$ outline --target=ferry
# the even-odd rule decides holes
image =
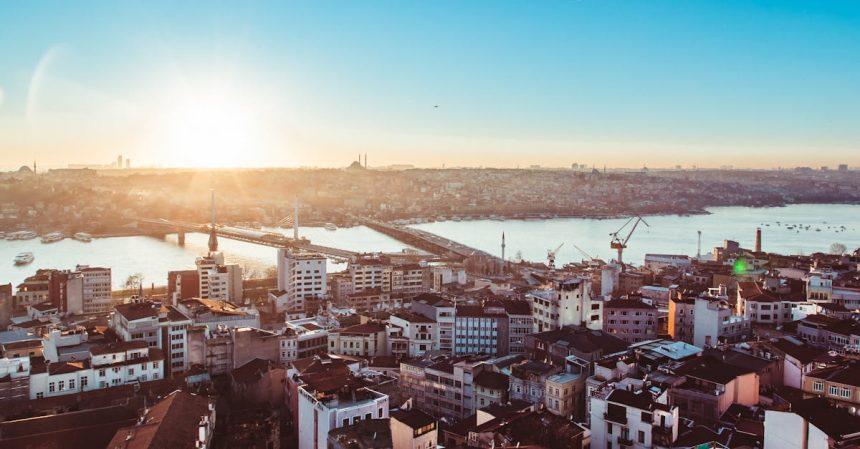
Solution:
[[[76,240],[83,242],[89,242],[92,240],[92,236],[90,234],[82,232],[77,232],[79,233],[74,234],[73,238]]]
[[[15,265],[26,265],[32,263],[34,260],[34,255],[30,252],[22,252],[17,255],[14,259]]]
[[[336,231],[338,228],[335,224],[331,223],[325,223],[324,228],[329,231]]]
[[[60,241],[64,239],[65,237],[62,233],[58,232],[52,232],[47,234],[46,234],[41,237],[41,242],[44,243],[52,243]]]
[[[7,233],[6,238],[8,240],[30,240],[39,236],[33,231],[18,231],[16,232]]]

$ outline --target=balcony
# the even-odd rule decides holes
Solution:
[[[621,435],[617,439],[619,446],[624,447],[631,447],[633,444],[632,438],[631,440],[629,436],[625,436]]]
[[[617,415],[608,413],[604,413],[604,420],[613,422],[618,424],[625,425],[627,424],[627,419],[626,415]]]
[[[672,427],[663,427],[656,425],[652,427],[652,444],[656,446],[663,446],[667,447],[672,445],[673,441],[672,434],[673,436]]]

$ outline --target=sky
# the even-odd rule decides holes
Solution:
[[[40,167],[109,163],[121,154],[137,166],[250,167],[345,166],[367,152],[369,165],[410,164],[418,166],[568,166],[574,163],[615,167],[722,166],[761,168],[847,164],[860,167],[860,2],[852,1],[524,1],[389,1],[169,2],[154,1],[5,2],[0,8],[0,167],[12,168],[38,160]]]

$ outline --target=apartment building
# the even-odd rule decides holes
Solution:
[[[541,332],[558,329],[569,325],[584,326],[590,329],[601,329],[603,325],[603,300],[593,299],[591,293],[591,280],[583,278],[575,278],[556,283],[555,288],[535,290],[525,295],[531,304],[532,315],[534,321],[533,332]]]
[[[532,404],[540,404],[545,403],[546,387],[546,383],[548,378],[563,371],[561,367],[536,360],[527,360],[511,366],[510,387],[510,400],[522,400]]]
[[[686,378],[684,382],[670,389],[669,394],[672,403],[680,409],[683,416],[705,424],[716,422],[732,404],[751,406],[759,404],[760,378],[754,369],[729,364],[713,357],[703,356],[687,361],[673,372]]]
[[[390,415],[390,431],[391,435],[392,449],[431,449],[436,447],[439,442],[438,435],[438,424],[436,419],[429,415],[417,409],[412,409],[408,410],[399,410]]]
[[[793,320],[792,308],[806,301],[805,296],[801,293],[789,293],[779,294],[762,288],[757,282],[739,282],[737,291],[736,314],[747,319],[753,324],[761,324],[780,325]]]
[[[151,302],[137,302],[117,305],[115,311],[110,317],[109,326],[124,342],[143,341],[149,347],[160,348],[167,359],[166,375],[170,376],[188,370],[190,365],[188,351],[189,344],[188,329],[192,323],[191,319],[172,306],[165,307],[159,303]]]
[[[334,377],[322,375],[318,376],[305,376],[305,384],[298,388],[298,412],[297,417],[298,425],[299,449],[326,449],[330,430],[353,425],[359,422],[375,419],[384,419],[389,417],[389,397],[370,388],[360,379],[348,374]]]
[[[430,268],[416,264],[403,264],[390,267],[390,284],[389,291],[410,294],[416,294],[430,290],[429,280],[427,274]]]
[[[446,417],[453,420],[460,420],[476,412],[473,378],[484,370],[492,369],[484,362],[489,358],[484,356],[467,356],[450,357],[424,358],[400,362],[400,387],[404,397],[412,397],[414,406],[438,418]]]
[[[679,295],[670,299],[669,303],[668,320],[668,334],[675,340],[681,341],[692,344],[694,337],[695,309],[696,297]]]
[[[838,406],[846,409],[852,414],[860,416],[860,362],[852,361],[846,366],[835,366],[817,369],[804,375],[802,381],[802,391],[807,394],[823,397]]]
[[[372,357],[388,355],[387,329],[383,324],[375,322],[369,322],[338,329],[333,329],[328,331],[328,353],[332,354],[353,356]]]
[[[288,302],[283,308],[287,310],[305,309],[305,300],[312,298],[323,298],[327,293],[327,278],[326,269],[327,259],[322,254],[288,249],[278,249],[277,282],[278,290],[286,294]]]
[[[586,409],[582,403],[584,396],[584,383],[585,377],[583,373],[572,373],[566,372],[549,376],[545,382],[544,405],[548,411],[559,416],[568,417],[581,414]]]
[[[508,328],[509,320],[503,305],[499,302],[490,302],[483,305],[457,305],[455,312],[455,323],[454,332],[455,338],[454,353],[460,355],[474,354],[507,355],[509,348]]]
[[[854,448],[860,446],[860,417],[853,415],[844,409],[831,406],[825,398],[810,398],[800,401],[794,401],[790,410],[766,410],[764,424],[764,449],[797,449],[818,448],[825,449]]]
[[[390,281],[391,267],[389,261],[380,257],[370,256],[362,256],[351,261],[349,265],[348,272],[354,292],[360,292],[364,290],[377,288],[384,292],[390,292]]]
[[[629,343],[634,343],[654,339],[657,335],[657,310],[653,305],[647,304],[637,299],[613,299],[603,304],[603,330]]]
[[[435,321],[421,314],[400,310],[390,316],[389,322],[392,327],[399,329],[397,333],[399,337],[403,337],[408,343],[407,355],[410,357],[422,356],[425,352],[438,349],[437,343],[438,339],[438,327]]]
[[[484,370],[473,377],[475,410],[496,404],[505,404],[508,402],[509,390],[509,377],[502,373],[489,370]]]
[[[735,343],[743,341],[752,335],[750,319],[735,314],[733,309],[725,299],[706,297],[699,297],[695,299],[694,310],[693,345],[703,348],[714,347],[722,343]]]
[[[631,448],[635,449],[658,448],[670,448],[678,438],[680,427],[678,407],[667,405],[664,391],[658,397],[645,390],[631,391],[608,387],[589,399],[591,403],[590,419],[591,425],[591,448]]]
[[[70,394],[123,385],[158,380],[164,378],[164,356],[160,349],[150,347],[143,341],[132,341],[106,344],[90,347],[87,359],[72,361],[47,361],[42,358],[31,358],[30,377],[30,399],[38,399]]]
[[[436,323],[436,337],[435,348],[446,353],[452,353],[454,345],[455,309],[454,303],[449,300],[434,294],[425,293],[414,297],[411,304],[411,311],[428,318]]]
[[[198,291],[201,298],[205,299],[229,301],[238,304],[244,304],[242,270],[238,264],[226,264],[222,252],[211,252],[208,256],[198,257],[196,261],[199,285]]]

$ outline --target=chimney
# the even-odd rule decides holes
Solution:
[[[755,252],[761,252],[761,238],[762,232],[760,227],[756,228],[755,247]]]

